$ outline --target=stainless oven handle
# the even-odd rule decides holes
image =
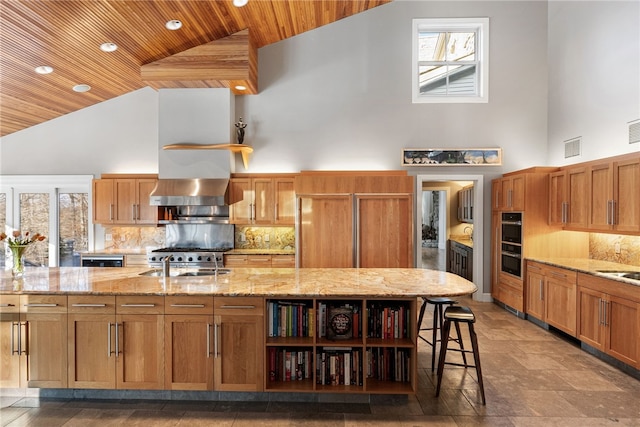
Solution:
[[[502,251],[502,254],[508,256],[515,258],[521,259],[521,255],[516,253],[506,251]]]
[[[505,225],[522,225],[522,221],[504,221],[503,219],[502,224]]]

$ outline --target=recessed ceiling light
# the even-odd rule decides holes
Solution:
[[[35,68],[35,72],[39,74],[49,74],[53,72],[53,68],[51,66],[43,65],[44,66],[39,66]]]
[[[240,85],[236,85],[235,88],[236,90],[240,90],[241,91],[246,90],[246,86]]]
[[[85,84],[78,84],[73,87],[73,90],[76,92],[86,92],[90,90],[91,88],[89,85]]]
[[[234,6],[239,7],[245,6],[248,2],[248,0],[233,0],[233,2]]]
[[[182,22],[178,20],[169,20],[171,21],[167,21],[165,25],[167,29],[172,30],[177,30],[181,28],[182,26]]]
[[[116,50],[117,50],[118,46],[114,43],[110,42],[107,42],[100,45],[100,49],[105,52],[112,52]]]

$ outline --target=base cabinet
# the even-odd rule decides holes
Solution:
[[[163,379],[163,327],[164,297],[130,296],[70,296],[68,325],[70,333],[67,349],[70,363],[69,376],[69,385],[76,388],[139,389],[162,389],[164,384]]]
[[[573,336],[576,336],[576,272],[542,264],[537,262],[527,261],[526,298],[526,313]]]
[[[213,314],[213,297],[189,296],[173,296],[165,298],[165,390],[213,390],[214,385],[212,336],[214,323]]]
[[[473,280],[473,271],[472,267],[473,263],[473,250],[472,248],[457,242],[453,240],[449,240],[448,267],[448,271],[471,281]]]
[[[631,366],[640,368],[640,301],[631,294],[631,290],[626,289],[623,285],[611,280],[603,279],[583,274],[578,274],[578,338],[587,344]],[[635,288],[628,284],[626,288]]]
[[[264,304],[262,298],[246,297],[221,297],[214,299],[214,335],[213,339],[214,373],[214,389],[221,391],[243,391],[258,392],[263,390],[264,376],[263,372],[264,320]]]
[[[0,376],[0,384],[5,387],[67,388],[67,364],[66,349],[67,343],[66,306],[67,296],[30,295],[12,296],[2,296],[0,303],[1,322],[0,329],[1,336],[0,341],[2,350]]]

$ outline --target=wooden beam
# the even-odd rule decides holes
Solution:
[[[251,41],[249,30],[245,29],[230,36],[201,45],[170,56],[141,66],[140,70],[142,80],[153,87],[201,87],[205,86],[214,87],[229,87],[236,93],[257,93],[257,49]],[[245,86],[246,90],[240,91],[234,88],[238,85]]]

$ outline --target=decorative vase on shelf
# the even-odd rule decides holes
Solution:
[[[13,259],[12,270],[12,276],[15,278],[20,278],[24,276],[24,253],[27,248],[27,245],[18,245],[14,246],[9,246],[12,254]]]

